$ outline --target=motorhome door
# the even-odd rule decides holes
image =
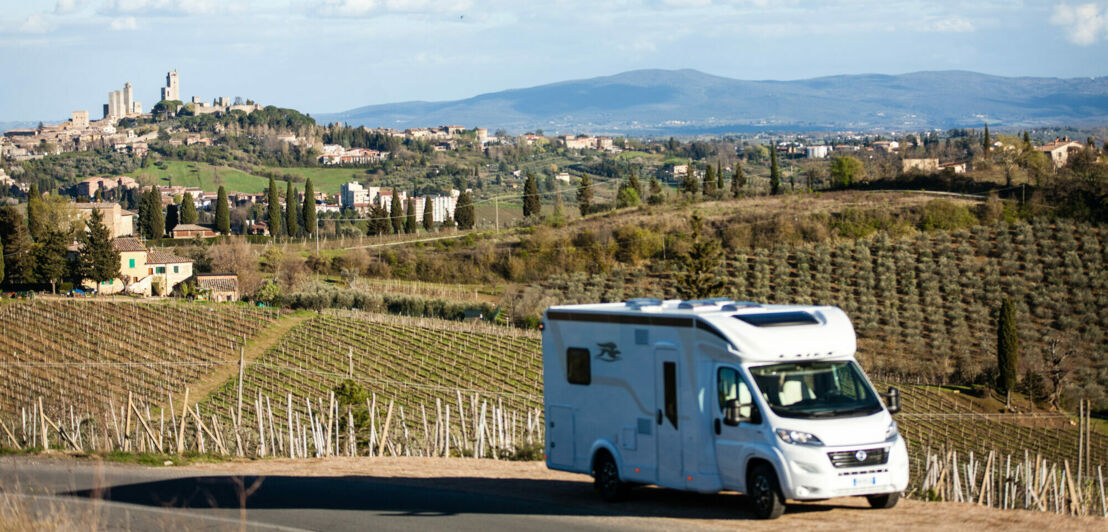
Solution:
[[[676,348],[669,346],[660,346],[655,349],[654,358],[655,368],[656,442],[658,473],[658,485],[677,488],[684,487],[681,440],[679,430],[683,428],[679,424],[678,388],[680,381],[679,353]]]
[[[718,394],[718,402],[713,406],[716,412],[713,423],[715,435],[717,460],[721,480],[725,489],[745,491],[745,476],[744,463],[751,444],[757,441],[764,441],[762,436],[763,426],[758,408],[752,404],[754,400],[750,388],[737,367],[722,365],[716,369],[716,382]],[[725,416],[727,403],[735,399],[743,405],[740,409],[741,421],[734,425],[728,423]]]

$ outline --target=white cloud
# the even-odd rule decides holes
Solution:
[[[74,13],[84,7],[88,2],[88,0],[58,0],[54,9],[54,13],[60,15],[66,15]]]
[[[37,14],[33,14],[24,19],[22,23],[19,27],[19,32],[27,34],[38,34],[45,33],[51,29],[51,23],[45,16]]]
[[[472,3],[467,0],[320,0],[313,6],[312,11],[326,16],[359,16],[380,15],[390,13],[420,13],[431,14],[447,12],[452,13],[464,12],[472,7]]]
[[[954,16],[930,21],[925,27],[925,31],[945,33],[958,33],[971,32],[975,30],[974,24],[969,20],[962,17]]]
[[[1051,23],[1062,27],[1066,33],[1066,37],[1071,43],[1083,46],[1087,46],[1095,43],[1102,38],[1108,36],[1108,6],[1104,7],[1095,3],[1088,3],[1072,6],[1067,3],[1062,3],[1055,6],[1051,19]]]
[[[109,26],[112,31],[124,31],[137,29],[137,22],[134,16],[128,16],[114,19],[111,21]]]
[[[109,0],[101,7],[101,12],[108,14],[161,15],[183,15],[206,14],[237,13],[244,11],[246,7],[244,0],[229,0],[225,1],[215,0]]]

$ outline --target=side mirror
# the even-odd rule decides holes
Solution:
[[[887,410],[892,414],[899,412],[901,407],[900,402],[899,390],[891,386],[886,394],[882,394],[885,399]]]
[[[750,420],[749,417],[744,417],[741,412],[744,407],[749,408],[753,408],[753,403],[740,403],[738,399],[730,399],[725,403],[724,417],[723,422],[730,426],[736,426],[741,422]]]

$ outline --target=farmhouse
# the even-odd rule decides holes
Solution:
[[[172,253],[163,251],[148,251],[146,258],[147,273],[150,280],[150,293],[157,295],[169,294],[176,285],[192,276],[192,260],[177,256]]]
[[[197,237],[206,238],[215,237],[216,233],[212,228],[194,224],[178,224],[171,230],[172,238],[177,239],[185,239]]]
[[[133,234],[133,218],[134,214],[129,211],[123,210],[121,206],[117,203],[107,202],[99,202],[91,203],[73,203],[79,217],[86,220],[90,218],[94,210],[100,210],[103,216],[103,224],[110,230],[112,238],[116,238]]]
[[[1069,140],[1067,136],[1057,139],[1038,148],[1038,150],[1047,155],[1055,169],[1066,165],[1070,153],[1084,149],[1085,145],[1079,142]]]
[[[195,276],[197,288],[204,294],[207,299],[214,302],[220,302],[237,301],[240,295],[238,286],[237,275],[232,273],[209,273],[207,274],[198,274]]]
[[[121,261],[120,270],[120,286],[115,290],[107,291],[113,293],[124,290],[124,286],[128,286],[139,281],[146,276],[146,263],[147,249],[137,238],[129,237],[115,238],[112,243],[114,249],[120,252]],[[114,286],[114,280],[108,282],[108,286]],[[106,292],[102,286],[99,291]]]
[[[902,162],[902,173],[908,173],[914,171],[926,173],[931,173],[938,172],[940,167],[938,158],[905,158]]]

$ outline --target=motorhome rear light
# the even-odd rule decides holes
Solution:
[[[692,476],[688,476],[687,479],[688,481],[692,481],[693,477]]]
[[[760,313],[756,314],[737,314],[732,317],[754,326],[759,327],[774,327],[808,325],[812,325],[821,323],[811,314],[803,311],[793,311],[789,312]]]
[[[640,473],[640,468],[635,468],[634,471],[636,473]]]

